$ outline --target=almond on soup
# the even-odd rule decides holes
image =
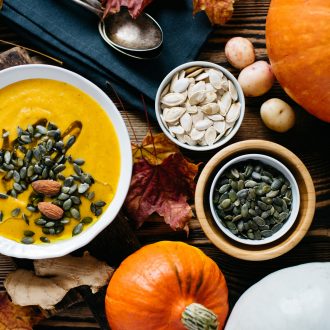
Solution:
[[[78,234],[95,222],[112,200],[117,186],[120,169],[120,154],[118,140],[113,126],[106,113],[95,100],[80,90],[66,83],[47,79],[32,79],[15,83],[0,90],[0,126],[1,130],[0,147],[0,235],[25,244],[52,242],[61,239],[66,239]]]

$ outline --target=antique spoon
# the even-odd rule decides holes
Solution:
[[[163,33],[161,28],[159,25],[150,15],[143,13],[136,19],[132,19],[127,10],[122,9],[119,13],[107,17],[99,22],[99,32],[105,42],[118,51],[126,55],[139,59],[146,59],[156,57],[160,53],[163,40]],[[94,13],[101,17],[103,14],[103,10],[100,1],[96,0],[72,0],[72,1]]]

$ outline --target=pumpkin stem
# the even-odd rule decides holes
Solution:
[[[186,329],[191,330],[218,330],[218,322],[217,315],[213,312],[202,305],[197,303],[192,303],[186,307],[182,314],[181,322],[182,322]]]

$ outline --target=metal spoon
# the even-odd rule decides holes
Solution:
[[[160,53],[163,40],[163,33],[161,28],[159,25],[150,15],[143,13],[136,19],[132,19],[127,10],[122,9],[119,13],[109,16],[103,20],[100,20],[98,27],[100,34],[104,40],[106,42],[112,47],[123,54],[138,59],[147,59],[156,57]],[[72,1],[94,13],[101,17],[103,14],[103,10],[100,1],[96,0],[72,0]]]

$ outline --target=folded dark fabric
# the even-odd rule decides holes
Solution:
[[[98,31],[98,17],[77,5],[70,0],[5,0],[1,14],[4,19],[24,38],[36,48],[64,62],[65,67],[79,73],[94,82],[102,88],[107,89],[107,80],[111,84],[123,100],[131,104],[134,108],[142,110],[141,93],[145,98],[149,114],[154,118],[154,100],[159,84],[167,73],[175,67],[181,64],[194,59],[211,31],[211,27],[205,15],[198,15],[192,18],[192,0],[158,0],[148,7],[148,11],[162,26],[164,34],[164,43],[161,55],[153,60],[136,60],[125,56],[117,52],[104,42]]]

